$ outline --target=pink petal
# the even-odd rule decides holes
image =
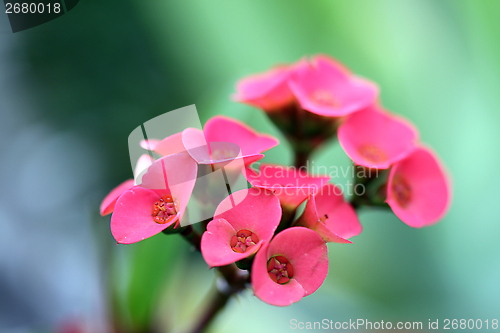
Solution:
[[[186,128],[182,133],[182,139],[183,145],[187,151],[195,161],[199,164],[211,164],[212,162],[207,142],[204,134],[201,130],[193,128]]]
[[[293,266],[295,274],[292,280],[296,280],[304,289],[304,297],[316,291],[321,285],[327,276],[328,270],[328,258],[326,245],[321,237],[315,231],[302,227],[292,227],[285,230],[276,235],[269,245],[267,253],[268,258],[278,255],[285,256]]]
[[[168,223],[162,224],[157,223],[153,220],[152,213],[154,203],[158,201],[163,196],[169,194],[165,191],[147,189],[137,186],[124,192],[117,200],[114,211],[111,217],[111,231],[113,236],[118,243],[129,244],[143,240],[157,234],[178,220],[180,214]]]
[[[148,140],[141,140],[140,143],[140,147],[147,150],[152,151],[154,151],[157,146],[160,142],[160,140],[156,139],[150,139]]]
[[[272,237],[281,219],[282,212],[279,200],[273,193],[264,189],[254,188],[249,189],[245,189],[235,192],[223,200],[216,209],[214,219],[221,218],[227,220],[233,227],[237,231],[244,229],[249,230],[257,234],[260,240],[270,240]]]
[[[265,155],[261,154],[256,154],[258,155],[252,155],[243,157],[244,165],[247,166],[252,164],[262,159]],[[244,168],[243,170],[240,170],[244,173],[245,172]]]
[[[107,215],[113,212],[114,207],[117,200],[120,195],[127,190],[134,186],[134,181],[133,179],[129,179],[119,185],[110,192],[103,200],[100,206],[100,214],[103,216]]]
[[[312,62],[314,67],[318,69],[318,71],[328,74],[324,76],[331,77],[332,82],[346,80],[352,75],[349,69],[344,65],[337,60],[327,55],[323,54],[320,54],[313,57]]]
[[[178,205],[177,210],[182,216],[188,203],[194,187],[197,177],[198,166],[194,160],[186,153],[177,153],[179,154],[169,155],[156,160],[149,168],[142,178],[142,187],[150,189],[160,189],[165,190],[170,193],[174,200]]]
[[[375,101],[378,94],[378,90],[377,86],[369,81],[358,78],[351,75],[348,70],[337,62],[324,56],[318,56],[313,63],[308,66],[304,65],[294,71],[289,82],[290,89],[296,97],[302,108],[309,111],[323,116],[338,117],[344,116],[358,111],[368,106]]]
[[[418,147],[413,153],[403,160],[395,164],[392,168],[389,176],[387,202],[394,212],[403,222],[412,227],[418,228],[434,224],[440,220],[445,214],[449,208],[451,201],[451,187],[448,177],[444,168],[433,151],[425,147]]]
[[[230,162],[241,159],[241,166],[250,164],[262,158],[264,155],[260,154],[259,149],[265,150],[274,147],[278,141],[267,135],[258,135],[243,127],[239,127],[238,123],[230,121],[222,117],[215,117],[214,121],[209,121],[206,125],[209,130],[202,131],[192,128],[188,128],[182,132],[182,141],[187,151],[198,164],[213,164]],[[217,133],[219,130],[228,131],[231,135],[224,135]],[[221,122],[225,125],[227,125],[227,129],[220,129]],[[245,149],[245,155],[243,152],[243,148]],[[239,167],[240,171],[243,168]]]
[[[255,153],[243,155],[240,147],[236,143],[230,142],[209,142],[209,146],[210,156],[208,160],[200,161],[200,164],[227,164],[231,163],[240,165],[239,169],[241,171],[244,166],[261,159],[264,155],[259,153]]]
[[[134,175],[135,183],[136,185],[141,183],[142,176],[141,174],[145,172],[149,167],[155,161],[154,158],[147,154],[142,154],[139,158],[136,164],[136,166],[134,170]]]
[[[240,189],[249,188],[245,178],[241,176],[245,174],[245,163],[254,161],[260,159],[264,155],[262,155],[252,157],[231,159],[200,167],[204,169],[203,175],[205,180],[200,180],[201,171],[199,174],[198,182],[202,183],[208,181],[211,185],[207,186],[211,189],[218,188],[223,184],[223,196],[217,200],[217,204],[228,195],[228,191],[233,192]],[[202,189],[203,191],[210,190],[204,185],[205,189]],[[230,189],[226,188],[226,184],[230,186]],[[214,200],[215,196],[213,196]]]
[[[362,226],[355,211],[351,205],[345,202],[332,210],[326,214],[330,217],[324,221],[324,225],[335,234],[341,237],[347,239],[359,235],[362,231]]]
[[[302,215],[298,218],[295,224],[299,226],[301,226],[313,229],[318,223],[320,218],[316,207],[316,200],[314,199],[314,195],[311,195],[308,200],[304,209],[304,211]]]
[[[351,205],[344,200],[341,189],[332,184],[328,184],[321,188],[320,192],[315,196],[315,200],[318,216],[321,217],[329,216],[324,220],[324,225],[335,234],[343,238],[350,238],[360,234],[362,230],[362,226],[355,211]]]
[[[415,148],[415,143],[418,138],[418,132],[410,123],[403,119],[390,114],[377,106],[373,106],[364,110],[351,115],[340,127],[338,133],[339,141],[346,154],[353,160],[355,164],[365,166],[370,168],[387,169],[394,163],[409,155]]]
[[[269,276],[267,269],[267,263],[270,258],[268,255],[269,244],[264,244],[257,253],[254,260],[251,273],[252,287],[255,295],[261,300],[269,304],[277,306],[287,306],[298,301],[303,297],[305,293],[304,289],[295,279],[291,279],[288,283],[284,284],[275,283]]]
[[[240,122],[230,118],[222,116],[215,116],[206,122],[204,129],[205,136],[208,142],[230,142],[235,144],[240,147],[243,156],[259,154],[278,145],[278,140],[270,135],[262,134],[257,132],[248,126]]]
[[[320,215],[317,210],[315,196],[311,195],[307,203],[303,213],[299,218],[295,224],[295,225],[299,226],[303,226],[311,229],[315,231],[322,237],[325,242],[350,243],[351,242],[337,235],[334,231],[329,229],[324,223],[320,221]]]
[[[177,133],[170,136],[162,140],[155,146],[154,151],[160,155],[165,156],[180,153],[186,151],[186,150],[183,144],[182,137],[182,131],[181,133]]]
[[[183,143],[187,151],[194,160],[199,164],[207,164],[227,163],[242,158],[241,150],[239,146],[234,143],[228,142],[211,142],[207,143],[204,132],[200,130],[192,128],[188,128],[182,132],[182,137]],[[224,153],[220,155],[216,154],[220,151],[220,152]],[[212,151],[214,152],[216,156],[212,156]]]
[[[276,165],[262,164],[258,173],[247,167],[245,175],[252,186],[269,189],[273,191],[279,198],[281,203],[286,206],[297,207],[301,203],[311,194],[316,192],[329,180],[329,176],[312,176],[300,169],[298,170],[294,168]]]
[[[235,230],[232,225],[222,218],[212,220],[207,226],[207,231],[203,233],[201,241],[201,250],[203,257],[209,266],[212,267],[222,266],[230,264],[245,258],[256,253],[262,244],[262,240],[246,252],[240,253],[233,251],[230,244],[232,237],[240,230]]]
[[[255,170],[250,167],[246,167],[248,168],[245,168],[245,176],[248,182],[253,186],[259,185],[260,187],[261,182],[260,177],[261,179],[261,174],[259,171]]]
[[[281,108],[285,106],[293,101],[293,96],[289,89],[287,82],[289,75],[289,66],[279,66],[265,73],[250,76],[243,79],[237,83],[237,93],[233,96],[233,100],[244,103],[266,110],[273,110]]]
[[[346,239],[339,236],[335,233],[323,223],[319,222],[312,227],[310,227],[310,229],[316,232],[326,242],[345,243],[352,243],[352,242]],[[299,226],[301,225],[296,225]]]

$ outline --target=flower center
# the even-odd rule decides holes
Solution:
[[[236,235],[232,236],[230,243],[231,247],[234,252],[243,253],[247,251],[254,246],[259,242],[258,236],[254,233],[245,229],[237,231]]]
[[[400,206],[404,208],[405,207],[410,203],[412,195],[411,190],[411,188],[407,181],[403,178],[399,176],[394,178],[392,184],[392,189],[395,196],[396,201],[398,202]]]
[[[279,284],[284,284],[290,281],[290,280],[294,275],[294,269],[292,265],[286,257],[282,256],[276,256],[271,258],[270,258],[267,264],[267,270],[269,275],[273,281]]]
[[[317,90],[312,93],[311,98],[312,100],[318,104],[325,105],[325,106],[338,107],[340,104],[337,99],[335,99],[332,93],[326,90]]]
[[[177,212],[173,200],[170,196],[167,196],[162,198],[158,201],[153,204],[153,208],[152,215],[153,219],[156,223],[163,224],[171,221],[176,216]]]
[[[375,163],[382,162],[387,160],[387,156],[384,151],[383,151],[379,148],[377,146],[371,145],[363,145],[365,146],[361,146],[358,150],[361,155],[368,160]]]

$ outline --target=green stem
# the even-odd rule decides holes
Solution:
[[[209,305],[192,330],[191,333],[200,333],[205,332],[215,318],[217,314],[227,303],[231,295],[226,293],[221,292],[218,288],[213,288],[216,289],[212,293],[210,303]]]
[[[359,177],[358,172],[355,173],[352,191],[353,191],[353,195],[350,200],[350,203],[354,209],[359,209],[360,206],[381,207],[387,207],[385,200],[385,187],[387,182],[388,174],[388,170],[382,170],[370,169],[355,165],[354,167],[356,168],[366,176],[362,177]],[[361,195],[357,195],[355,190],[357,185],[362,185],[366,191]]]
[[[233,295],[245,289],[249,281],[249,276],[248,272],[241,270],[234,264],[229,265],[216,268],[221,276],[217,277],[218,281],[216,281],[215,288],[210,292],[208,304],[200,317],[190,332],[195,333],[205,332],[217,315],[225,306],[231,297]],[[180,234],[199,251],[201,252],[201,235],[194,229],[192,225],[188,225]]]
[[[248,282],[249,277],[248,273],[237,268],[235,264],[219,267],[218,270],[222,276],[217,278],[219,279],[215,284],[215,288],[212,289],[209,301],[203,313],[190,332],[193,333],[198,333],[207,332],[207,330],[217,315],[225,306],[231,297],[235,294],[244,290]]]

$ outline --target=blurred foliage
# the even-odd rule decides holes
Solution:
[[[124,249],[131,252],[126,257],[126,262],[122,263],[123,267],[117,267],[111,275],[109,282],[117,296],[116,304],[118,312],[115,313],[118,327],[127,332],[146,332],[151,330],[154,323],[153,316],[160,304],[160,297],[166,285],[170,284],[173,278],[170,273],[173,268],[178,266],[180,261],[187,258],[188,246],[181,237],[171,237],[167,240],[165,235],[160,235],[148,241],[139,243],[134,249]],[[124,286],[116,282],[125,279]]]

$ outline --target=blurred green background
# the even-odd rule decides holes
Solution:
[[[125,332],[174,332],[188,324],[199,308],[215,276],[180,237],[160,235],[131,246],[116,246],[109,232],[109,219],[98,216],[98,203],[110,189],[131,175],[126,137],[135,127],[157,115],[195,103],[203,122],[213,115],[222,114],[240,119],[261,131],[280,137],[282,144],[266,154],[265,162],[292,162],[287,144],[261,111],[230,101],[237,79],[280,63],[294,62],[304,56],[325,53],[339,59],[356,73],[380,84],[382,105],[417,124],[423,142],[436,149],[452,176],[454,197],[450,213],[437,225],[419,230],[409,228],[389,212],[361,210],[364,232],[350,245],[330,244],[330,275],[318,292],[287,308],[272,307],[257,300],[250,291],[231,301],[215,322],[211,332],[291,332],[290,321],[348,320],[420,321],[426,326],[429,319],[500,319],[500,215],[498,174],[500,133],[500,2],[496,0],[203,0],[179,1],[82,0],[71,12],[47,24],[13,35],[4,16],[0,26],[0,148],[2,154],[0,208],[0,332],[50,332],[81,324],[90,332],[107,332],[109,321],[121,321]],[[316,164],[348,166],[350,162],[334,142],[313,155]]]

